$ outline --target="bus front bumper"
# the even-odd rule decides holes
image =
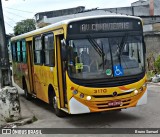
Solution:
[[[70,100],[69,103],[69,113],[72,114],[80,114],[94,112],[99,112],[113,110],[124,109],[137,106],[146,104],[147,102],[147,88],[146,91],[135,96],[133,96],[129,98],[123,98],[119,99],[122,103],[122,105],[120,106],[109,107],[108,104],[112,100],[106,100],[108,99],[101,101],[91,101],[83,100],[79,98],[73,96]],[[112,102],[113,101],[114,101],[113,99]]]

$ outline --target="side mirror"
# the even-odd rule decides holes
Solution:
[[[144,52],[146,55],[146,45],[145,41],[143,41]]]
[[[67,61],[67,47],[65,39],[64,39],[62,40],[61,41],[61,56],[63,61]]]

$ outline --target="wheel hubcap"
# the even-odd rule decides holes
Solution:
[[[53,106],[55,110],[57,108],[57,104],[56,97],[53,97]]]

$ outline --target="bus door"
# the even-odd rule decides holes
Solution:
[[[57,82],[56,84],[58,88],[59,93],[60,107],[63,108],[67,107],[67,102],[66,87],[65,71],[64,65],[65,66],[63,61],[62,60],[61,47],[62,49],[62,43],[61,43],[64,38],[63,30],[61,30],[63,29],[59,30],[55,32],[54,31],[55,36],[56,48],[56,67],[57,75],[54,76],[57,77]]]
[[[32,52],[33,54],[32,49],[32,38],[27,38],[26,41],[27,56],[28,71],[29,81],[29,85],[28,89],[29,87],[28,91],[29,93],[33,93],[34,89],[34,88],[33,85],[34,87],[33,82],[33,74],[32,76],[33,72],[32,73],[33,69],[32,71],[33,65],[33,59]]]

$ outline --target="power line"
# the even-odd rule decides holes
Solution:
[[[14,22],[17,23],[17,22],[10,18],[5,15],[4,17],[5,17]]]
[[[8,7],[3,7],[5,8],[18,11],[29,13],[33,13],[32,14],[34,13],[35,15],[35,12],[33,12],[21,10]]]
[[[25,19],[26,17],[21,16],[14,13],[13,12],[5,11],[6,12],[11,14],[22,18]]]
[[[6,24],[12,28],[14,28],[14,27],[10,25],[10,24],[5,21],[5,25]]]

